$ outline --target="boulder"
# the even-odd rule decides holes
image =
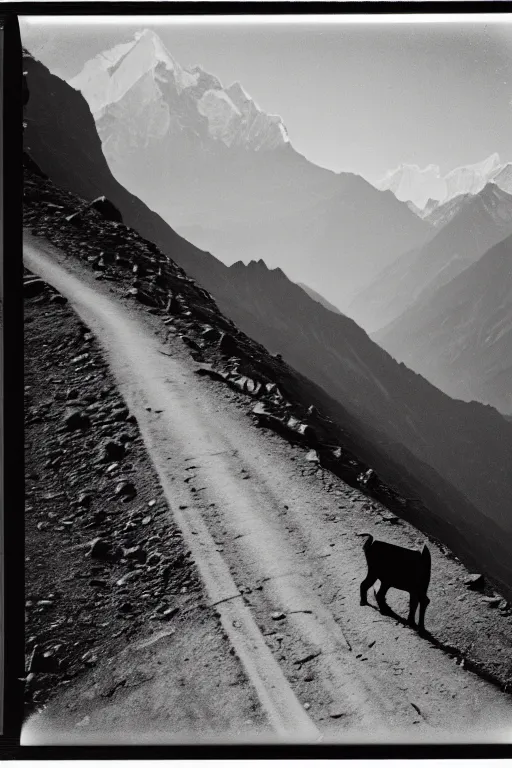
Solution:
[[[118,483],[115,490],[115,495],[121,497],[125,500],[131,500],[136,496],[137,492],[136,486],[133,482],[125,480]]]
[[[37,296],[41,294],[45,289],[47,284],[41,279],[36,277],[33,277],[23,281],[23,293],[26,298],[32,298]]]
[[[369,469],[365,472],[358,475],[357,480],[362,486],[367,487],[376,479],[375,476],[374,470]]]
[[[100,462],[110,462],[117,461],[125,457],[126,451],[125,446],[119,442],[109,440],[100,446]]]
[[[91,558],[95,559],[104,560],[108,560],[112,559],[113,551],[112,543],[110,541],[97,537],[92,543],[91,548],[88,553]]]
[[[165,308],[166,312],[172,314],[179,314],[182,312],[183,308],[180,302],[171,294],[168,299],[167,304]]]
[[[221,338],[219,342],[219,348],[221,353],[229,357],[233,356],[237,356],[241,353],[238,345],[235,339],[232,335],[228,333],[224,333]]]
[[[50,302],[58,304],[63,305],[67,303],[68,301],[66,297],[61,294],[57,293],[58,294],[53,294],[50,298]]]
[[[104,219],[120,223],[123,223],[121,212],[118,209],[113,203],[104,196],[100,196],[91,202],[90,206],[103,216]]]
[[[202,333],[202,337],[205,341],[212,342],[216,342],[221,338],[221,334],[219,330],[211,327],[207,327]]]
[[[64,417],[64,421],[66,428],[70,431],[74,431],[80,429],[86,429],[90,427],[90,419],[88,415],[78,410],[73,409],[66,412]]]
[[[154,308],[158,308],[160,305],[157,299],[145,292],[138,289],[134,295],[136,300],[143,305],[148,306]]]
[[[481,591],[485,586],[485,577],[481,574],[474,573],[469,575],[469,576],[464,582],[468,589],[475,591]]]
[[[147,553],[140,545],[129,548],[123,550],[123,555],[125,558],[135,560],[141,563],[145,563],[147,558]]]

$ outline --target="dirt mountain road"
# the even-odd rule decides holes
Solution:
[[[165,344],[155,331],[155,319],[129,308],[90,276],[77,271],[73,261],[52,249],[28,241],[24,249],[25,265],[67,296],[79,315],[101,341],[120,390],[137,421],[171,507],[201,572],[211,603],[216,603],[227,633],[256,690],[269,719],[269,725],[278,739],[372,741],[508,740],[512,718],[512,698],[461,667],[428,640],[371,607],[359,607],[358,584],[366,572],[358,531],[372,530],[364,496],[335,478],[327,488],[302,450],[290,446],[272,434],[257,430],[247,417],[247,406],[238,408],[221,384],[196,376],[194,363],[180,339],[171,333]],[[396,592],[388,599],[397,612],[406,616],[406,596]],[[107,730],[110,716],[108,703],[97,715]],[[435,580],[438,553],[433,552],[433,572]],[[434,598],[425,619],[435,611]]]

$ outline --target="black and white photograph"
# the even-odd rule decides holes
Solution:
[[[512,743],[512,13],[392,14],[218,14],[212,13],[20,15],[22,95],[24,446],[24,646],[22,746],[159,745],[501,745]]]

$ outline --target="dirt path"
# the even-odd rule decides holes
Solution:
[[[201,572],[212,602],[216,602],[225,627],[280,737],[315,740],[321,732],[326,739],[369,740],[487,740],[506,739],[512,717],[511,698],[460,667],[444,653],[409,628],[358,604],[358,584],[364,571],[360,539],[354,535],[361,527],[361,508],[364,497],[337,479],[327,490],[311,472],[305,453],[253,428],[244,414],[233,406],[231,393],[193,374],[196,366],[177,337],[164,346],[142,314],[130,312],[87,277],[78,277],[40,249],[25,246],[25,264],[69,298],[79,315],[103,343],[121,392],[134,413],[172,509]],[[405,599],[391,596],[391,605],[404,615]],[[109,719],[108,706],[103,709],[100,717]]]

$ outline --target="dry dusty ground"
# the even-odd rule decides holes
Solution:
[[[65,697],[63,725],[86,727],[88,706],[111,705],[123,700],[118,712],[133,710],[138,731],[148,735],[151,730],[176,738],[227,733],[231,737],[260,728],[265,721],[255,695],[238,660],[232,654],[215,609],[210,607],[193,561],[173,517],[143,443],[136,422],[119,393],[96,340],[65,300],[47,287],[25,302],[26,528],[26,713],[39,709],[48,699]],[[98,538],[111,547],[91,558],[91,545]],[[121,732],[125,727],[124,716],[109,725]],[[149,684],[154,695],[145,695]]]
[[[375,608],[358,606],[358,584],[366,572],[358,533],[363,530],[401,545],[420,546],[425,538],[404,522],[386,522],[387,510],[316,465],[306,451],[254,426],[250,399],[194,374],[197,368],[180,336],[180,320],[163,327],[162,319],[131,308],[116,295],[116,286],[99,286],[87,272],[51,248],[33,241],[26,251],[27,263],[71,298],[74,307],[101,342],[123,398],[136,419],[172,511],[162,510],[160,536],[178,522],[210,591],[216,568],[226,567],[236,587],[223,606],[242,604],[254,617],[293,694],[326,739],[473,740],[509,739],[512,708],[511,698],[463,667],[463,658],[470,658],[488,673],[508,681],[512,673],[511,612],[464,587],[467,570],[432,544],[433,574],[427,618],[428,637],[421,637],[399,620],[406,612],[405,596],[392,591],[388,600],[398,616],[382,617]],[[163,694],[159,679],[147,682],[142,698],[122,687],[107,702],[103,693],[111,651],[104,650],[96,668],[55,698],[45,715],[60,724],[72,706],[74,723],[80,722],[83,733],[101,734],[135,726],[141,735],[140,708],[143,700],[149,729]],[[224,661],[209,668],[211,686],[219,679],[223,691]],[[256,720],[249,688],[240,686],[241,699],[247,694],[246,714]],[[172,678],[177,660],[173,656],[165,669]],[[190,673],[200,667],[195,656]]]

